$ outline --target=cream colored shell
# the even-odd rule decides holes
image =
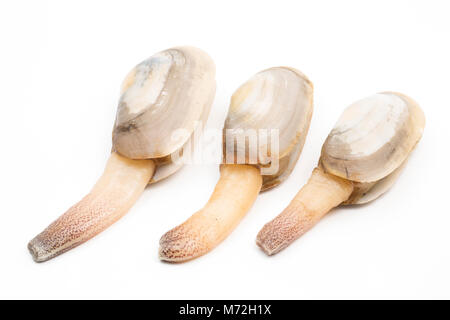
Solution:
[[[215,67],[211,58],[204,52],[199,49],[191,47],[176,47],[156,54],[136,66],[128,75],[123,83],[113,133],[113,149],[124,156],[134,159],[154,159],[158,166],[152,182],[162,179],[178,170],[182,165],[172,163],[171,158],[172,154],[179,151],[189,141],[195,128],[206,121],[212,104],[215,92]],[[180,129],[184,130],[182,135],[172,135]]]
[[[408,157],[422,135],[425,123],[424,114],[418,105],[410,98],[402,94],[393,92],[383,92],[358,101],[348,107],[343,113],[323,145],[320,164],[327,172],[354,182],[355,190],[346,204],[370,202],[388,190],[392,185],[401,172]]]
[[[236,90],[232,97],[229,111],[224,128],[224,158],[236,156],[240,152],[245,155],[245,164],[254,164],[260,167],[271,167],[271,158],[277,156],[279,163],[278,172],[268,175],[263,174],[263,191],[279,184],[291,173],[302,150],[309,127],[313,109],[313,85],[300,71],[286,67],[274,67],[258,73]],[[257,135],[258,143],[257,150],[262,150],[256,160],[252,162],[248,152],[249,145],[248,140],[248,132],[256,132],[260,129],[265,129],[267,133],[267,139],[261,139],[265,136]],[[271,130],[278,130],[278,150],[272,150],[271,140],[272,136]],[[242,140],[244,134],[245,144],[231,144],[225,142]]]

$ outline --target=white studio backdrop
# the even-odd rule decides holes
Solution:
[[[0,4],[0,39],[1,135],[0,298],[79,298],[208,299],[399,298],[449,298],[450,238],[450,216],[447,203],[449,174],[450,62],[450,5],[447,1],[49,1],[5,1]],[[157,254],[159,237],[202,207],[212,191],[219,175],[217,165],[189,165],[170,178],[147,189],[129,213],[117,223],[87,243],[46,263],[34,264],[26,248],[28,241],[88,192],[102,172],[111,147],[111,133],[122,79],[133,66],[154,53],[170,47],[185,44],[202,48],[214,59],[217,69],[217,93],[207,126],[221,129],[233,90],[256,72],[272,66],[284,65],[298,68],[313,81],[315,88],[313,119],[303,152],[291,177],[277,188],[262,194],[244,220],[222,244],[206,256],[187,263],[175,265],[159,262]],[[314,228],[280,254],[268,259],[256,245],[255,238],[260,228],[283,209],[306,181],[319,158],[321,145],[343,109],[356,100],[377,92],[388,90],[400,91],[413,97],[422,107],[427,118],[424,135],[398,182],[386,195],[366,206],[336,208]]]

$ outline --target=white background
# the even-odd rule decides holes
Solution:
[[[38,1],[4,1],[0,6],[1,169],[0,258],[0,298],[237,298],[269,298],[450,298],[450,222],[448,180],[450,105],[450,7],[448,1],[216,1],[192,1]],[[302,70],[315,83],[315,108],[310,131],[302,155],[291,177],[276,189],[260,195],[252,209],[234,232],[210,254],[188,263],[175,265],[159,262],[157,255],[159,237],[166,231],[182,222],[206,202],[219,176],[217,165],[190,165],[165,181],[149,187],[129,213],[112,227],[80,247],[46,263],[35,264],[26,248],[28,241],[88,192],[102,172],[111,147],[111,132],[122,79],[133,66],[154,53],[184,43],[207,51],[216,62],[218,90],[208,124],[212,128],[221,128],[232,92],[253,74],[270,66],[287,65]],[[260,228],[282,210],[306,181],[319,156],[321,145],[343,108],[358,99],[383,90],[394,90],[408,94],[420,103],[428,119],[424,135],[398,182],[385,196],[365,206],[336,208],[312,230],[280,254],[268,259],[255,244],[255,237]]]

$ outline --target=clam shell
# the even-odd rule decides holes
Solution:
[[[209,56],[201,50],[191,47],[177,47],[160,52],[139,64],[130,72],[124,81],[122,86],[123,92],[120,98],[113,133],[113,148],[122,155],[134,159],[157,159],[167,157],[180,149],[190,138],[198,122],[205,121],[210,109],[215,91],[215,65]],[[173,139],[172,134],[177,129],[183,129],[186,134],[179,139]]]
[[[415,101],[403,94],[392,92],[382,92],[358,101],[347,108],[343,113],[323,145],[320,164],[326,171],[335,175],[355,182],[355,191],[345,204],[364,203],[374,200],[389,189],[394,183],[400,174],[411,152],[420,139],[424,130],[425,120],[424,114]]]
[[[245,154],[245,164],[253,164],[263,169],[271,166],[273,157],[277,157],[279,164],[277,172],[266,174],[261,170],[263,177],[262,191],[277,185],[287,178],[293,169],[302,150],[309,127],[313,109],[313,85],[300,71],[286,67],[276,67],[259,72],[236,90],[231,99],[230,107],[224,128],[224,158],[237,160],[238,153]],[[249,145],[247,132],[259,132],[260,129],[266,129],[267,138],[258,134],[257,139],[258,156],[252,160],[248,152]],[[278,131],[278,150],[271,144],[273,129]],[[245,138],[246,144],[235,144],[225,143],[229,141],[241,141]]]

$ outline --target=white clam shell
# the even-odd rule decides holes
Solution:
[[[155,159],[158,167],[151,182],[157,181],[177,171],[182,165],[176,165],[171,162],[171,155],[178,151],[189,141],[196,127],[206,121],[212,104],[215,92],[215,67],[211,58],[204,52],[199,49],[191,47],[176,47],[156,54],[136,66],[124,80],[113,132],[113,149],[124,156],[134,159]],[[172,135],[181,128],[185,134],[181,135]]]
[[[410,153],[422,136],[425,123],[425,117],[419,106],[410,98],[402,94],[393,92],[383,92],[358,101],[348,107],[343,113],[323,145],[320,164],[326,171],[335,175],[355,182],[355,192],[346,203],[364,203],[375,199],[390,188],[402,170]]]
[[[248,155],[248,143],[234,145],[226,144],[224,148],[225,158],[230,154],[246,154],[246,163],[267,167],[271,166],[272,157],[277,156],[279,167],[278,171],[272,174],[266,175],[261,171],[263,175],[263,191],[277,185],[289,175],[293,169],[303,147],[309,127],[313,109],[313,85],[300,71],[286,67],[276,67],[259,72],[236,90],[232,97],[229,111],[224,128],[224,142],[233,140],[238,141],[249,131],[257,132],[261,129],[266,129],[267,139],[262,139],[258,134],[258,150],[265,150],[264,152],[260,152],[256,163],[250,163]],[[278,150],[271,150],[271,130],[278,130]]]

